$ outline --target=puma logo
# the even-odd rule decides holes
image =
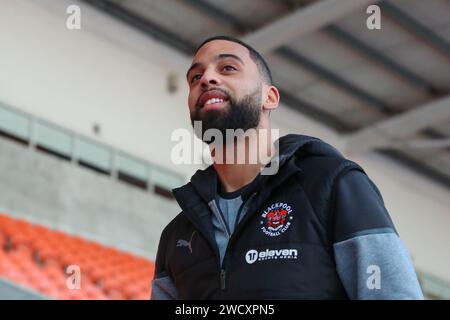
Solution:
[[[176,246],[179,247],[188,247],[191,254],[192,254],[192,246],[191,246],[193,238],[196,232],[195,230],[192,234],[190,239],[189,242],[185,240],[182,239],[178,240]]]

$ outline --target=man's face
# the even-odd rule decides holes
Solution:
[[[196,121],[202,121],[202,133],[196,132],[197,135],[201,134],[201,140],[205,131],[209,129],[219,129],[225,138],[225,129],[241,129],[245,131],[258,126],[261,114],[262,88],[262,81],[258,68],[249,55],[248,49],[235,42],[223,40],[215,40],[205,44],[194,57],[192,65],[187,74],[187,79],[189,87],[189,95],[188,102],[192,124]]]

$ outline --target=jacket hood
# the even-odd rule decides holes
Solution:
[[[313,156],[336,157],[343,157],[341,153],[336,149],[327,143],[318,138],[304,135],[294,134],[289,134],[282,137],[278,140],[278,146],[280,158],[280,165],[290,158],[295,154],[302,156]]]
[[[317,138],[309,136],[296,134],[289,134],[279,138],[275,145],[276,149],[275,154],[272,159],[265,167],[269,167],[278,161],[278,172],[274,175],[264,175],[260,174],[254,179],[249,188],[247,188],[242,195],[244,200],[253,192],[265,185],[267,181],[272,180],[271,186],[272,188],[278,185],[294,171],[302,171],[295,165],[294,161],[290,161],[295,154],[299,158],[312,156],[335,157],[343,157],[342,154],[330,145]],[[183,186],[173,189],[172,191],[176,199],[182,208],[186,201],[191,202],[199,201],[198,196],[206,203],[210,202],[216,195],[218,179],[213,164],[204,170],[198,170],[191,178],[190,182]],[[194,191],[197,195],[192,195]]]

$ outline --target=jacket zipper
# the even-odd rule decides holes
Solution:
[[[221,290],[225,290],[226,286],[226,271],[222,268],[220,272],[220,288]]]
[[[228,243],[224,256],[222,265],[220,267],[220,288],[223,292],[226,288],[226,273],[225,264],[227,256],[228,249],[230,244],[228,241]],[[248,207],[250,203],[253,199],[252,198],[258,193],[254,192],[251,196],[246,202],[242,204],[238,211],[238,213],[236,219],[236,223],[235,232],[237,226],[239,222],[238,220],[243,209],[246,205]],[[213,200],[213,205],[211,207],[213,210],[218,208],[216,204],[215,200]],[[229,241],[232,235],[228,233],[228,229],[226,228],[228,237]],[[221,216],[219,217],[223,218],[220,212],[221,211],[217,211],[216,215]],[[225,227],[227,227],[226,226],[225,222],[222,220]]]
[[[224,227],[228,240],[230,239],[231,235],[225,222],[221,212],[217,205],[215,200],[213,200],[208,204],[213,213],[222,225]],[[220,284],[220,290],[225,290],[226,286],[226,272],[224,268],[224,263],[220,264],[220,258],[219,256],[218,266],[219,264],[220,272],[219,278]],[[224,255],[223,261],[225,261],[225,257]]]

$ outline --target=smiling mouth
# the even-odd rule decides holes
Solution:
[[[209,99],[203,106],[202,109],[206,111],[207,110],[216,109],[220,109],[224,107],[225,107],[229,100],[225,99],[211,98],[213,99]]]

